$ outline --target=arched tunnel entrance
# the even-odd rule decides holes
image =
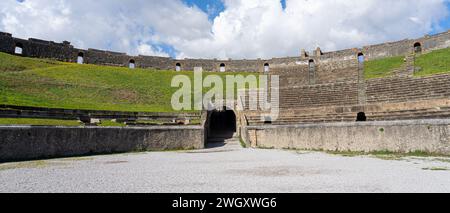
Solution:
[[[233,110],[216,110],[211,112],[209,119],[209,125],[208,144],[213,143],[217,144],[221,143],[225,143],[226,140],[233,138],[236,133],[237,129],[237,119],[236,115]]]

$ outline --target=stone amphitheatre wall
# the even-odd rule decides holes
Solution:
[[[375,151],[386,151],[402,153],[414,152],[418,151],[437,154],[449,155],[450,151],[450,120],[445,119],[443,120],[425,120],[403,121],[388,121],[356,123],[352,122],[346,123],[321,124],[285,125],[281,126],[252,126],[244,128],[244,137],[248,144],[253,147],[270,148],[312,150],[370,152]]]
[[[44,158],[65,157],[79,156],[97,154],[123,153],[128,152],[191,149],[200,149],[204,148],[205,141],[204,130],[202,126],[157,127],[128,127],[126,128],[114,127],[107,128],[103,127],[52,127],[0,126],[0,162],[40,159]]]
[[[190,59],[178,60],[164,57],[144,56],[129,56],[123,53],[91,49],[86,50],[74,48],[69,42],[57,43],[43,40],[14,38],[11,34],[0,32],[0,52],[15,54],[16,47],[22,47],[22,56],[41,58],[49,58],[67,62],[76,62],[79,55],[83,56],[84,63],[126,67],[133,61],[137,67],[165,70],[175,70],[178,63],[182,70],[192,70],[196,67],[201,67],[205,70],[219,72],[223,63],[227,72],[264,72],[265,64],[270,65],[270,74],[279,74],[281,78],[280,104],[282,111],[278,123],[261,121],[259,114],[243,113],[248,122],[240,129],[246,142],[250,143],[254,146],[284,148],[366,151],[385,150],[398,152],[423,151],[446,154],[450,153],[450,120],[419,120],[424,119],[450,118],[450,75],[446,74],[419,78],[413,77],[396,77],[384,79],[364,80],[361,65],[358,61],[358,55],[363,54],[366,61],[393,56],[407,56],[414,53],[416,45],[420,45],[421,51],[425,52],[450,47],[450,31],[443,33],[412,40],[406,40],[332,52],[323,52],[318,48],[311,54],[303,50],[298,57],[246,60],[220,60]],[[0,127],[0,135],[8,136],[0,139],[0,161],[50,157],[160,149],[203,148],[206,133],[203,127],[178,127],[162,129],[154,128],[73,128],[51,127]],[[354,123],[358,112],[366,112],[368,122]],[[420,119],[413,121],[404,121],[410,119]],[[385,120],[398,120],[392,122]]]
[[[303,74],[306,65],[308,73],[308,83],[324,83],[336,80],[341,81],[357,79],[358,73],[356,67],[358,55],[360,53],[364,54],[366,60],[392,56],[407,55],[414,52],[414,44],[420,43],[422,50],[426,52],[436,49],[450,47],[450,31],[443,33],[431,36],[426,36],[418,39],[401,41],[368,46],[332,52],[322,52],[319,48],[311,53],[302,50],[300,56],[296,57],[275,58],[266,60],[262,59],[246,60],[189,59],[179,60],[164,57],[146,56],[131,56],[121,53],[92,49],[85,50],[76,48],[66,41],[59,43],[31,38],[27,40],[13,37],[10,33],[0,32],[0,51],[12,54],[14,54],[17,46],[22,48],[22,55],[27,57],[48,58],[69,62],[76,62],[79,55],[82,54],[85,63],[92,64],[129,67],[130,62],[134,62],[136,67],[145,68],[151,68],[165,70],[175,70],[177,63],[182,70],[194,70],[194,67],[201,67],[207,71],[220,71],[221,65],[225,65],[226,72],[264,72],[265,65],[269,65],[271,70],[278,72],[299,72]],[[311,72],[309,65],[310,61],[316,65],[315,69]]]
[[[450,74],[440,74],[424,77],[395,77],[379,79],[373,79],[361,82],[357,81],[312,85],[295,86],[287,88],[280,88],[280,114],[276,121],[267,123],[260,118],[261,112],[247,110],[245,113],[247,124],[251,126],[272,125],[287,125],[292,124],[315,123],[355,122],[359,113],[364,113],[368,122],[369,121],[406,120],[417,119],[435,119],[450,118]],[[249,100],[248,94],[244,97]]]

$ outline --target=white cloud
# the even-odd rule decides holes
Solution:
[[[0,5],[0,30],[10,32],[19,37],[33,37],[59,41],[68,40],[73,42],[75,46],[83,48],[95,48],[108,49],[136,54],[144,52],[159,55],[166,55],[157,46],[169,38],[174,41],[178,38],[193,39],[204,36],[210,27],[207,15],[197,8],[186,7],[181,1],[175,0],[162,1],[158,0],[93,0],[26,0],[20,3],[15,0],[1,0]]]
[[[158,48],[155,48],[150,45],[146,44],[142,44],[137,47],[137,53],[141,55],[154,56],[167,56],[167,53],[164,53],[162,49]]]
[[[166,55],[158,45],[165,44],[173,46],[179,58],[191,57],[196,58],[265,58],[298,55],[301,48],[311,50],[318,46],[327,51],[407,38],[419,37],[431,31],[439,21],[446,17],[448,12],[445,6],[446,0],[287,0],[285,11],[278,0],[224,0],[225,10],[211,22],[208,19],[208,14],[195,7],[188,7],[179,0],[124,0],[77,0],[27,0],[23,3],[19,3],[15,0],[1,0],[0,5],[0,30],[11,32],[16,36],[42,38],[60,41],[69,40],[79,47],[90,47],[123,51],[133,54]]]
[[[185,54],[189,56],[216,55],[223,57],[239,58],[243,57],[250,58],[260,57],[267,58],[275,56],[298,55],[301,48],[311,50],[319,46],[323,49],[328,50],[356,47],[368,44],[400,39],[418,37],[430,32],[437,21],[445,17],[447,13],[443,0],[293,0],[287,0],[284,12],[279,1],[261,0],[225,0],[227,9],[218,17],[214,21],[212,39],[195,40],[188,44],[181,44]],[[194,49],[198,46],[207,46],[206,50]]]

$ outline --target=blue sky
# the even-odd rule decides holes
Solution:
[[[450,29],[450,17],[449,17],[442,19],[440,22],[441,29],[434,29],[432,33],[437,33]],[[447,11],[450,11],[450,1],[448,1],[444,4],[446,4]]]
[[[184,3],[189,6],[195,6],[199,8],[203,11],[208,14],[208,17],[210,21],[214,20],[219,14],[225,10],[225,6],[222,0],[183,0]],[[441,28],[435,28],[429,33],[439,33],[443,31],[446,31],[446,29],[450,29],[450,18],[446,18],[439,21],[440,25]],[[286,0],[280,0],[280,3],[284,10],[286,7]],[[448,11],[450,11],[450,1],[447,1],[445,4]],[[17,0],[20,1],[22,0]]]
[[[209,20],[213,20],[214,18],[220,14],[220,12],[224,11],[225,7],[222,1],[220,0],[183,0],[185,4],[186,4],[189,6],[196,6],[206,13],[208,14]]]
[[[183,0],[183,2],[189,6],[196,6],[208,14],[209,19],[212,20],[220,14],[220,12],[224,11],[225,10],[225,6],[222,0]],[[286,0],[280,0],[280,4],[282,5],[283,9],[286,8]]]
[[[74,46],[81,48],[93,48],[124,52],[133,55],[141,54],[179,58],[267,58],[299,55],[300,49],[312,50],[319,46],[324,52],[410,38],[416,38],[428,34],[439,33],[450,29],[450,0],[163,0],[76,0],[1,0],[0,5],[0,31],[10,32],[17,37],[26,38],[33,37],[60,42],[66,40],[71,41]]]

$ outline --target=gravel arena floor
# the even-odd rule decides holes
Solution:
[[[450,158],[434,157],[408,157],[398,158],[390,156],[360,156],[348,157],[317,152],[310,152],[256,149],[242,149],[237,141],[229,141],[225,146],[203,150],[193,151],[137,153],[48,160],[0,164],[0,192],[121,192],[206,193],[251,192],[255,193],[268,192],[440,192],[450,192]]]

